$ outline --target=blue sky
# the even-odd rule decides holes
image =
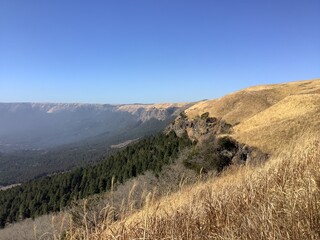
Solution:
[[[228,0],[224,1],[206,0],[121,0],[107,1],[57,0],[51,1],[37,0],[0,0],[0,102],[79,102],[98,103],[171,102],[192,101],[219,97],[236,90],[253,85],[320,78],[320,0],[250,0]]]

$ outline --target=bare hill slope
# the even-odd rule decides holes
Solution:
[[[267,152],[272,153],[290,142],[294,138],[298,137],[302,132],[308,130],[314,132],[319,132],[320,128],[320,78],[314,80],[293,82],[283,84],[267,85],[252,87],[242,90],[236,92],[219,99],[204,101],[194,105],[185,111],[189,118],[194,118],[208,111],[210,116],[219,118],[233,125],[233,131],[232,135],[241,142],[257,147]]]
[[[125,213],[121,219],[115,222],[110,217],[95,228],[87,229],[69,229],[67,239],[79,238],[100,239],[232,239],[320,239],[320,178],[319,165],[320,147],[319,143],[320,127],[320,80],[312,80],[275,85],[259,86],[245,89],[216,100],[203,101],[186,110],[186,116],[182,115],[176,121],[174,126],[188,130],[192,124],[191,119],[200,119],[206,121],[226,122],[232,124],[232,131],[224,134],[228,134],[242,142],[259,148],[273,154],[267,163],[256,166],[250,165],[234,166],[218,177],[213,177],[190,186],[181,186],[181,190],[154,202],[151,197],[146,199],[145,207],[135,212]],[[208,112],[211,119],[202,114]]]

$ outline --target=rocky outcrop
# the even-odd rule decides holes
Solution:
[[[199,140],[209,134],[217,135],[230,133],[232,129],[231,125],[220,119],[214,117],[210,117],[208,113],[205,113],[193,119],[188,119],[184,113],[181,113],[179,117],[176,118],[174,122],[169,125],[166,130],[167,132],[174,131],[178,136],[182,136],[183,134],[187,133],[190,139],[195,140]]]
[[[269,156],[258,149],[238,142],[230,137],[222,137],[217,139],[218,145],[217,150],[221,156],[223,156],[230,161],[231,164],[255,164],[260,163],[268,159]]]
[[[224,120],[209,116],[208,112],[204,113],[200,116],[189,119],[183,111],[166,129],[166,132],[174,131],[179,137],[187,134],[189,138],[197,143],[195,148],[184,162],[185,166],[193,169],[197,171],[205,171],[205,172],[213,170],[221,171],[225,167],[232,164],[255,164],[263,162],[268,159],[268,155],[262,152],[258,149],[241,143],[231,137],[232,129],[232,125],[224,121]]]

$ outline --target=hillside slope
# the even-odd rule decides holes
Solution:
[[[232,136],[239,141],[248,145],[257,147],[262,150],[269,153],[273,153],[287,144],[295,137],[307,130],[314,132],[319,132],[320,128],[320,79],[315,80],[301,81],[282,84],[266,85],[247,88],[228,95],[219,99],[204,101],[194,105],[186,110],[187,117],[192,119],[206,112],[212,117],[220,118],[233,126]]]
[[[185,111],[186,115],[180,115],[169,128],[179,133],[185,131],[194,139],[207,139],[207,135],[213,134],[223,136],[228,135],[242,143],[256,147],[270,154],[271,158],[265,164],[234,166],[218,177],[213,177],[191,186],[181,187],[180,191],[155,201],[147,198],[144,208],[135,212],[125,213],[121,219],[115,222],[108,217],[95,228],[87,229],[78,228],[68,230],[67,239],[79,238],[98,239],[320,239],[320,167],[319,163],[320,151],[319,139],[320,131],[320,81],[318,80],[304,81],[275,85],[259,86],[245,89],[215,100],[204,101],[194,105]],[[202,144],[207,141],[198,142]]]
[[[97,192],[94,187],[102,184],[108,184],[111,189],[101,208],[92,210],[87,203],[90,198],[84,200],[66,217],[69,221],[68,229],[62,233],[65,239],[298,239],[320,239],[320,186],[319,99],[319,80],[314,80],[284,84],[261,86],[245,89],[216,100],[203,101],[193,106],[180,115],[166,130],[173,134],[170,130],[183,137],[189,136],[194,142],[184,149],[179,156],[180,166],[179,179],[175,179],[179,184],[173,189],[163,190],[158,199],[154,197],[159,179],[174,169],[173,167],[159,167],[157,175],[152,179],[158,179],[152,184],[154,188],[139,189],[141,196],[135,190],[136,184],[122,192],[123,199],[115,199],[111,169],[113,164],[104,166],[104,173],[99,165],[95,169],[105,177],[107,172],[110,176],[104,181],[99,181],[95,174],[92,194]],[[192,164],[207,160],[206,158],[216,161],[232,160],[232,165],[226,170],[221,172],[200,167],[191,180],[180,174],[186,167],[185,163]],[[137,168],[133,167],[132,160],[143,160],[150,164],[150,159],[140,156],[138,157],[118,158],[115,162],[121,170],[121,176],[135,176]],[[144,148],[143,153],[152,158],[157,155],[154,167],[166,159],[164,152],[157,154],[157,144],[149,146],[143,142],[137,142]],[[166,139],[163,143],[168,147],[165,152],[180,151]],[[133,168],[128,171],[123,166],[123,158]],[[141,187],[149,183],[139,176],[132,181],[140,179]],[[234,161],[232,153],[237,146],[236,156],[241,162]],[[68,187],[66,193],[75,194],[73,187]],[[11,217],[16,217],[19,209],[15,207]],[[261,153],[262,161],[250,161],[260,157],[255,153]],[[130,146],[122,151],[131,154]],[[77,183],[77,181],[61,181],[65,183]],[[67,173],[56,178],[68,177]],[[135,108],[131,108],[130,112],[136,112]],[[3,201],[8,204],[15,201]],[[82,195],[88,197],[91,193]],[[89,183],[85,180],[80,182]]]
[[[320,79],[314,79],[316,80],[300,81],[281,84],[264,85],[247,88],[230,94],[218,99],[208,100],[197,103],[186,110],[188,117],[192,118],[205,112],[209,112],[210,116],[214,116],[220,118],[233,125],[243,121],[268,108],[286,97],[291,95],[312,94],[320,94]]]
[[[286,149],[287,153],[274,157],[265,165],[258,167],[252,167],[248,166],[231,169],[218,178],[214,178],[183,188],[178,192],[163,198],[159,201],[146,200],[145,206],[142,210],[128,216],[121,220],[114,223],[108,218],[98,226],[85,231],[84,229],[69,230],[66,239],[213,239],[320,239],[320,164],[319,160],[320,154],[320,148],[318,136],[307,134],[299,139],[299,143]]]

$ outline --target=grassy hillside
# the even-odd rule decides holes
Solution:
[[[220,118],[233,125],[248,119],[260,112],[268,108],[286,97],[291,95],[314,94],[320,94],[320,79],[315,79],[315,80],[291,82],[291,83],[256,86],[244,89],[225,96],[221,98],[217,99],[203,101],[196,104],[187,109],[186,113],[190,119],[205,112],[209,112],[211,116],[214,116]]]
[[[273,153],[286,145],[300,132],[308,130],[311,132],[320,132],[320,79],[294,82],[282,84],[251,87],[228,95],[219,99],[204,101],[194,105],[186,110],[187,117],[192,119],[206,112],[212,117],[220,118],[233,126],[233,137],[239,141],[248,145],[257,147],[263,151]]]
[[[216,100],[203,101],[191,107],[168,127],[167,131],[173,130],[179,136],[192,135],[192,139],[198,139],[196,146],[186,140],[176,138],[173,132],[168,136],[163,136],[148,143],[140,142],[134,144],[148,156],[142,164],[150,164],[154,167],[142,169],[154,171],[158,175],[148,178],[141,175],[128,182],[123,181],[138,174],[133,174],[137,169],[132,167],[132,162],[138,162],[143,158],[131,155],[133,149],[128,146],[124,152],[129,165],[123,168],[123,156],[109,164],[101,165],[103,169],[112,171],[105,181],[95,181],[86,188],[90,193],[81,196],[86,197],[96,192],[101,184],[109,184],[102,190],[111,189],[94,208],[89,204],[91,197],[77,203],[65,217],[68,221],[67,230],[60,236],[65,239],[320,239],[320,121],[320,79],[275,85],[258,86],[242,90]],[[233,153],[239,157],[246,155],[242,165],[234,164],[221,173],[210,172],[212,165],[210,159],[219,160],[228,157],[230,164],[235,162]],[[179,152],[180,165],[179,172],[173,165],[165,167],[166,162],[165,152]],[[198,175],[193,175],[188,181],[181,173],[186,169],[180,167],[187,164],[198,170]],[[114,191],[112,181],[113,171],[120,172],[119,179],[118,192]],[[171,144],[167,138],[178,142],[185,141],[181,146],[188,146],[182,152]],[[271,156],[268,161],[254,161],[257,157],[262,156]],[[226,148],[221,148],[220,140],[230,139],[222,144]],[[156,151],[158,143],[164,151]],[[113,164],[117,165],[118,170],[112,169]],[[230,149],[230,143],[238,148]],[[171,189],[173,181],[177,186]],[[162,188],[156,189],[160,184]],[[136,185],[137,180],[141,185]]]
[[[250,145],[255,146],[265,151],[273,153],[280,150],[280,151],[294,139],[298,141],[296,138],[300,134],[305,131],[316,133],[320,133],[320,92],[317,94],[311,94],[293,95],[286,97],[280,101],[265,110],[258,113],[254,116],[242,122],[234,128],[234,134],[237,139]]]
[[[98,227],[89,229],[70,229],[67,235],[69,239],[320,239],[320,233],[320,150],[320,143],[317,136],[306,135],[299,139],[299,143],[286,149],[284,153],[274,157],[266,164],[260,167],[252,167],[248,166],[238,167],[225,172],[223,176],[206,181],[184,188],[179,192],[163,198],[159,201],[151,201],[147,199],[144,209],[128,216],[114,224],[107,218]]]
[[[186,116],[182,116],[175,124],[185,124],[185,128],[193,128],[193,121],[184,122],[180,119],[202,119],[203,114],[208,112],[210,117],[223,121],[232,125],[231,131],[222,135],[228,135],[236,139],[241,143],[256,147],[266,153],[271,154],[271,159],[263,165],[251,165],[233,166],[218,177],[213,177],[201,181],[191,186],[181,186],[180,191],[169,195],[158,200],[153,200],[152,194],[146,199],[143,209],[124,213],[116,222],[111,218],[113,209],[106,209],[105,218],[94,227],[88,228],[82,227],[70,228],[67,234],[67,239],[320,239],[320,144],[319,140],[320,130],[320,81],[318,80],[304,81],[275,85],[258,86],[239,91],[219,99],[200,102],[186,110]],[[197,132],[200,137],[205,137],[207,132],[200,128]]]

